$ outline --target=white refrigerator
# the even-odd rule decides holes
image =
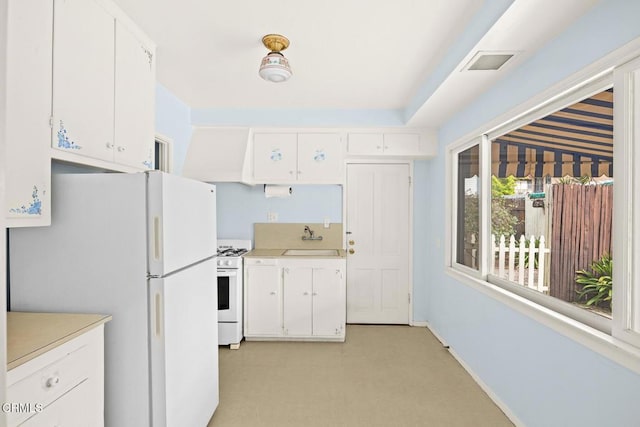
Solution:
[[[215,186],[173,175],[155,171],[135,174],[59,174],[52,177],[52,223],[51,227],[12,229],[9,236],[10,270],[10,310],[21,311],[105,313],[114,317],[105,327],[105,425],[115,427],[206,426],[219,402],[218,379],[218,353],[216,239],[216,199]]]

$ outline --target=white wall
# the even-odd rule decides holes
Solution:
[[[7,263],[6,254],[6,243],[5,204],[5,149],[6,139],[5,134],[6,106],[5,92],[3,88],[0,92],[0,212],[3,212],[0,216],[0,331],[6,331],[6,267]],[[6,74],[7,10],[7,2],[3,1],[0,4],[0,88],[6,87]],[[6,332],[0,334],[0,367],[6,367]],[[0,402],[6,402],[6,369],[2,368],[0,371]],[[0,411],[0,426],[4,425],[6,421],[4,413]]]
[[[445,207],[449,200],[443,186],[434,186],[428,192],[431,201],[427,214],[429,226],[424,234],[427,244],[424,249],[425,257],[414,262],[423,262],[429,274],[420,276],[427,289],[427,317],[430,325],[510,410],[526,426],[637,426],[640,422],[640,406],[637,399],[640,394],[640,376],[524,315],[453,279],[444,272],[444,253],[441,243],[445,238]],[[640,35],[640,1],[604,0],[512,74],[455,116],[442,127],[439,136],[440,145],[438,158],[425,163],[425,179],[431,183],[442,183],[445,179],[444,149],[447,145],[492,119],[511,109]]]

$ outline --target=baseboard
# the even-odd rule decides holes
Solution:
[[[410,325],[410,326],[415,327],[428,327],[428,322],[424,321],[412,321],[412,322]]]
[[[433,335],[438,339],[454,358],[472,378],[488,396],[516,427],[524,427],[525,425],[493,391],[489,386],[480,379],[473,371],[442,338],[437,332],[432,329],[430,325],[426,321],[426,326]]]

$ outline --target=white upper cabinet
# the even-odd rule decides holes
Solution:
[[[54,5],[53,78],[53,133],[52,146],[58,149],[72,152],[86,156],[109,161],[113,159],[114,87],[114,68],[113,64],[115,51],[114,26],[114,18],[93,0],[55,0]]]
[[[112,13],[120,14],[110,3],[91,0],[55,0],[54,5],[53,68],[53,128],[52,147],[56,149],[53,156],[62,160],[125,171],[150,169],[153,165],[154,129],[154,88],[155,82],[154,47],[149,41],[141,42],[138,32],[125,17],[119,18]],[[83,157],[98,160],[92,161]]]
[[[10,0],[8,5],[6,85],[0,91],[5,91],[6,113],[4,146],[5,180],[5,216],[7,226],[13,227],[49,225],[51,220],[50,195],[50,153],[47,145],[51,137],[51,128],[49,122],[51,113],[52,55],[51,48],[52,42],[53,4],[48,0]]]
[[[153,168],[153,150],[155,138],[154,122],[155,82],[155,61],[153,47],[146,44],[135,34],[121,23],[116,21],[115,34],[115,121],[114,125],[115,133],[115,162],[137,168]]]
[[[347,147],[347,155],[352,156],[387,156],[411,158],[431,157],[435,156],[437,152],[435,131],[384,132],[353,132],[348,134]]]
[[[342,182],[344,169],[343,152],[339,134],[307,133],[298,133],[298,180],[302,181],[318,183],[338,183]]]
[[[266,134],[258,133],[254,135],[253,154],[254,178],[258,183],[283,182],[293,182],[297,180],[297,134],[293,133],[289,134]]]
[[[334,183],[338,184],[342,182],[344,165],[340,135],[336,133],[255,133],[253,143],[253,178],[256,183],[306,183],[310,184],[323,183]]]

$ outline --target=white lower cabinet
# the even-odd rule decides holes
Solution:
[[[245,337],[249,340],[270,339],[332,341],[345,341],[346,310],[345,273],[347,264],[343,258],[304,259],[296,258],[281,258],[265,259],[245,258]],[[278,320],[278,327],[273,323]]]
[[[245,317],[244,321],[245,329],[245,336],[282,336],[282,324],[281,287],[280,274],[276,259],[245,259],[245,288],[244,292],[245,304]]]
[[[7,414],[7,426],[104,426],[104,349],[103,326],[98,326],[83,334],[8,371],[7,376],[7,403],[3,409]]]
[[[291,337],[344,337],[346,299],[345,301],[344,272],[339,261],[320,260],[313,262],[302,260],[284,260],[283,265],[283,289],[284,335]]]

